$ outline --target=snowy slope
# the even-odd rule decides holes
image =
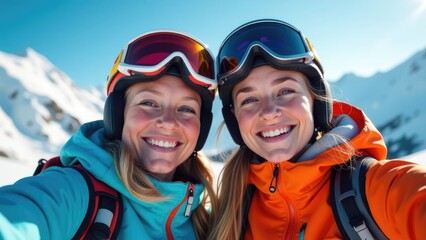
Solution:
[[[105,98],[99,90],[95,88],[88,90],[77,88],[71,79],[41,55],[31,49],[27,49],[22,56],[13,55],[0,52],[0,119],[2,123],[0,127],[0,155],[21,160],[32,160],[44,154],[57,154],[60,147],[81,124],[88,121],[102,118],[103,104]]]
[[[423,127],[426,120],[426,107],[424,97],[426,93],[426,48],[401,64],[387,72],[383,73],[379,73],[367,78],[358,77],[352,74],[348,74],[336,82],[332,84],[335,97],[341,100],[350,102],[363,109],[383,135],[388,147],[388,156],[391,158],[406,155],[426,148],[426,128]]]

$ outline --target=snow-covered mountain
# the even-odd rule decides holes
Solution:
[[[5,164],[12,162],[18,165],[35,167],[39,158],[47,158],[58,154],[61,146],[82,123],[102,118],[103,107],[106,96],[104,86],[94,87],[90,89],[84,89],[76,86],[70,78],[47,59],[40,54],[31,49],[27,49],[22,55],[16,55],[0,52],[0,169],[4,168]],[[350,74],[346,75],[339,80],[331,83],[335,98],[349,102],[362,108],[381,131],[389,147],[389,158],[402,157],[426,149],[426,128],[421,127],[426,120],[426,106],[422,97],[426,92],[426,48],[389,71],[365,78]],[[214,118],[211,131],[204,148],[205,152],[210,155],[236,147],[225,128],[217,141],[217,131],[222,122],[221,105],[217,98],[213,107]]]
[[[331,85],[336,98],[353,103],[365,111],[366,113],[383,135],[388,147],[388,157],[393,158],[407,155],[426,148],[426,129],[424,125],[426,122],[426,106],[424,98],[426,91],[426,48],[394,68],[387,72],[379,73],[367,78],[359,77],[355,75],[351,74],[346,75],[336,82]]]
[[[43,156],[52,156],[58,154],[60,147],[81,124],[88,121],[102,118],[103,106],[105,97],[102,90],[94,87],[88,90],[77,87],[67,75],[56,67],[43,56],[31,49],[27,49],[22,55],[13,55],[0,52],[0,143],[0,156],[26,161],[32,161]]]

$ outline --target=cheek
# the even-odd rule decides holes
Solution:
[[[186,134],[189,139],[197,139],[199,135],[201,126],[200,119],[196,118],[192,118],[190,119],[182,120],[181,123]]]
[[[286,107],[290,109],[296,113],[295,115],[301,116],[305,116],[312,115],[313,107],[313,101],[309,98],[305,96],[303,97],[296,98],[286,104]]]
[[[143,111],[125,111],[124,116],[124,120],[123,131],[122,135],[123,139],[128,138],[131,133],[137,133],[138,129],[140,129],[144,127],[144,125],[146,125],[149,118]]]
[[[302,97],[304,98],[301,98],[299,103],[296,104],[300,107],[296,108],[298,109],[296,116],[299,116],[300,121],[305,123],[305,124],[307,127],[306,131],[311,131],[312,128],[312,131],[314,126],[313,113],[313,100],[307,97]]]

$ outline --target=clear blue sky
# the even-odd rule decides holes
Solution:
[[[33,1],[16,0],[12,1],[0,0],[1,11],[0,18],[0,51],[19,54],[29,47],[43,55],[72,78],[80,86],[103,85],[117,54],[128,41],[145,32],[160,29],[167,29],[187,32],[209,45],[213,53],[217,53],[220,43],[234,28],[248,21],[260,18],[276,18],[289,22],[298,28],[313,42],[323,63],[327,80],[336,80],[347,72],[354,72],[363,76],[368,76],[378,71],[386,71],[403,61],[410,56],[426,47],[426,0],[372,0],[332,1],[328,0],[316,1],[300,0],[296,1],[276,0],[146,0],[133,1],[91,0],[39,0]]]

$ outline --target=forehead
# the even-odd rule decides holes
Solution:
[[[142,92],[151,92],[159,94],[172,91],[173,95],[169,95],[169,97],[173,98],[179,95],[198,96],[200,95],[192,89],[186,85],[182,79],[178,77],[169,75],[165,75],[154,81],[142,82],[134,84],[127,89],[127,94],[136,94]]]
[[[169,75],[165,75],[161,77],[160,78],[153,81],[142,82],[131,85],[127,90],[127,92],[138,92],[147,90],[156,91],[162,92],[163,90],[170,89],[175,89],[174,93],[179,93],[183,92],[188,93],[192,93],[197,94],[197,93],[186,85],[181,78]]]
[[[306,83],[307,79],[304,74],[296,71],[286,70],[279,70],[266,65],[258,67],[251,70],[250,74],[242,81],[235,85],[233,92],[234,93],[240,89],[248,87],[255,89],[264,87],[272,85],[276,85],[286,81],[298,83],[305,87],[307,87]]]

